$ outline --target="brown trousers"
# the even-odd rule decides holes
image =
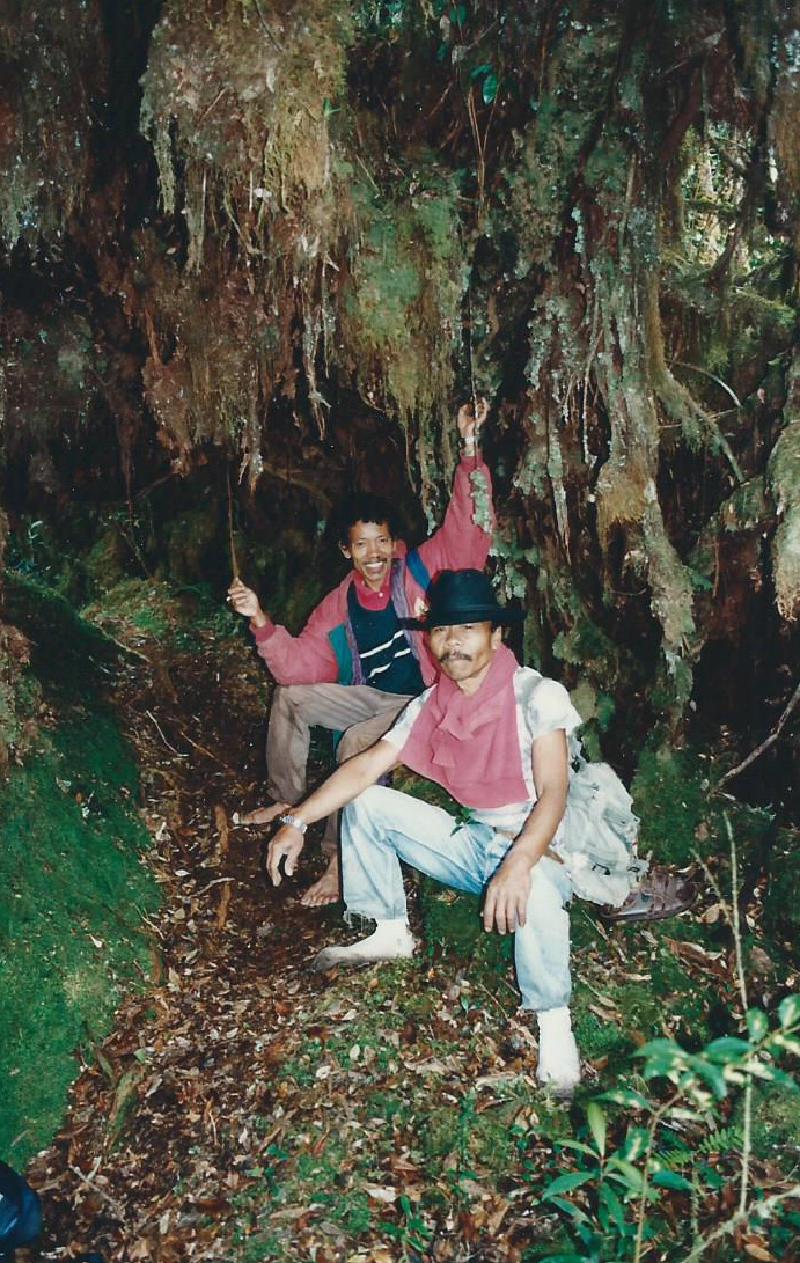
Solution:
[[[337,762],[341,763],[368,748],[385,734],[412,697],[386,692],[364,685],[314,684],[277,687],[274,693],[268,728],[266,749],[268,790],[273,799],[295,805],[305,796],[311,727],[317,726],[344,733],[337,750]],[[323,853],[330,858],[337,850],[339,812],[328,817],[322,844]]]

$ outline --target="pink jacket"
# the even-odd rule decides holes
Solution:
[[[354,570],[321,601],[298,636],[292,636],[285,627],[268,622],[261,628],[252,627],[258,651],[278,684],[353,683],[344,631],[348,621],[347,592],[354,576]],[[416,550],[432,578],[442,569],[484,568],[492,536],[473,521],[475,509],[469,474],[476,468],[482,472],[491,496],[491,475],[482,458],[463,457],[456,471],[452,494],[443,525]],[[435,668],[420,632],[411,632],[425,685],[429,685],[435,677]],[[425,593],[404,563],[403,584],[409,610],[413,612]],[[403,563],[407,552],[405,542],[398,541],[394,555]]]

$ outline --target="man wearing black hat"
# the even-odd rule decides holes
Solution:
[[[562,685],[520,665],[501,641],[501,628],[516,616],[499,605],[488,579],[478,570],[443,571],[429,587],[425,626],[429,648],[441,672],[435,684],[409,703],[394,726],[374,745],[342,765],[316,792],[285,816],[269,847],[268,866],[273,885],[281,884],[280,862],[290,875],[296,867],[307,826],[346,804],[342,822],[342,879],[347,911],[376,920],[375,933],[353,945],[323,950],[315,963],[320,970],[345,962],[409,957],[415,945],[408,924],[400,860],[457,889],[484,894],[484,929],[515,933],[515,961],[523,1007],[536,1012],[539,1029],[538,1078],[558,1095],[569,1096],[580,1079],[580,1064],[570,1020],[571,987],[568,904],[573,894],[621,905],[646,868],[635,855],[636,822],[626,790],[606,765],[582,765],[594,775],[570,774],[569,734],[582,722]],[[442,786],[469,811],[468,820],[376,783],[400,763]],[[614,836],[603,839],[604,818],[614,818]],[[601,858],[597,852],[599,842],[609,843]]]

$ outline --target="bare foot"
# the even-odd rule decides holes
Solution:
[[[290,810],[289,804],[283,803],[277,803],[267,807],[261,807],[242,815],[235,813],[233,817],[233,823],[239,825],[258,825],[271,823],[277,816]]]
[[[339,902],[340,897],[339,876],[339,863],[337,855],[330,860],[327,869],[319,880],[310,887],[300,899],[300,903],[306,907],[319,907]]]

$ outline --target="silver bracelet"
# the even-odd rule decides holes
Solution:
[[[303,836],[307,830],[308,825],[296,816],[288,813],[279,816],[278,819],[280,824],[296,828]]]

